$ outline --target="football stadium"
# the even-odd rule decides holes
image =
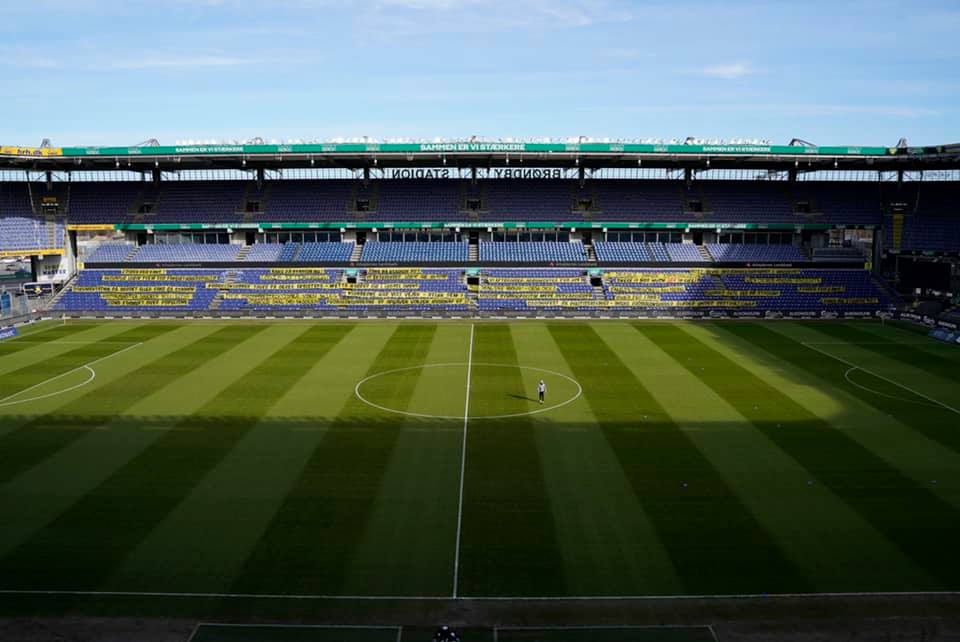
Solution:
[[[862,634],[894,629],[934,636],[960,605],[960,348],[957,344],[960,146],[835,147],[743,141],[601,142],[581,138],[559,141],[345,141],[305,144],[1,148],[0,254],[22,260],[19,278],[4,285],[0,375],[0,610],[4,616],[97,618],[168,623],[167,637],[150,637],[149,627],[109,639],[220,640],[428,640],[440,624],[453,625],[462,640],[606,641],[768,639],[806,627],[791,620],[859,618]]]

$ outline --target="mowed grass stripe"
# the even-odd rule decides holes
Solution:
[[[568,592],[572,595],[675,595],[683,592],[681,583],[659,536],[645,512],[588,403],[582,398],[565,406],[537,415],[533,418],[543,474],[551,506],[558,544],[563,557]],[[517,323],[510,326],[520,364],[567,374],[569,368],[545,323]],[[564,400],[561,391],[550,385],[550,375],[544,375],[548,381],[547,403],[553,404]],[[534,384],[540,373],[525,370],[525,381],[532,397]],[[606,323],[597,325],[598,332],[615,327],[632,334],[632,329],[624,325]]]
[[[4,374],[0,381],[0,401],[53,377],[67,373],[86,364],[114,353],[126,347],[114,341],[127,342],[131,345],[149,340],[171,331],[178,327],[173,325],[141,325],[107,336],[111,340],[80,346],[36,364],[32,364]]]
[[[288,390],[230,452],[150,534],[126,559],[107,584],[117,590],[133,590],[148,585],[159,591],[179,591],[222,592],[227,590],[298,476],[317,443],[323,438],[333,414],[353,393],[353,382],[362,377],[367,364],[358,364],[355,356],[358,351],[381,349],[392,330],[383,326],[357,325],[316,362],[313,367]],[[210,538],[208,533],[230,533],[229,537]],[[157,565],[157,559],[168,560],[166,565]]]
[[[721,395],[698,378],[694,372],[710,362],[710,355],[693,350],[689,356],[676,358],[628,323],[598,325],[597,331],[610,345],[619,345],[625,363],[660,403],[678,426],[710,461],[757,520],[805,575],[817,591],[857,591],[868,585],[873,590],[902,590],[906,585],[918,589],[935,586],[936,582],[830,490],[820,484],[806,485],[813,476],[751,423]],[[752,355],[745,351],[739,355],[740,363],[747,363]],[[844,559],[844,564],[831,563],[836,559]],[[884,559],[884,565],[876,565],[876,559]],[[683,329],[690,331],[694,326],[686,324]]]
[[[9,516],[0,532],[0,557],[19,545],[100,484],[163,434],[162,430],[177,423],[184,413],[197,409],[231,381],[227,378],[205,377],[236,349],[251,349],[247,342],[265,329],[248,326],[234,326],[227,332],[212,333],[215,327],[192,325],[183,329],[189,337],[204,336],[204,341],[194,347],[189,356],[171,353],[170,371],[164,379],[153,379],[155,389],[131,380],[131,405],[114,416],[104,418],[103,423],[85,430],[80,438],[71,441],[0,487],[0,514]],[[173,332],[143,348],[148,351],[159,341],[173,340]],[[181,394],[165,395],[172,386],[181,386]],[[183,390],[192,386],[203,390],[190,396]],[[126,397],[127,390],[122,387],[111,392]],[[230,370],[238,377],[245,372],[241,367]],[[92,407],[97,404],[98,396],[88,399]],[[67,417],[61,417],[65,431]],[[47,421],[59,421],[56,415]],[[211,379],[221,387],[212,385]]]
[[[840,390],[879,412],[889,416],[920,434],[960,454],[960,431],[955,428],[960,416],[901,386],[862,370],[851,370],[851,366],[839,357],[841,351],[854,349],[858,346],[818,346],[818,350],[804,344],[797,336],[806,336],[811,330],[796,326],[774,329],[756,324],[729,324],[721,326],[731,334],[758,346],[783,361],[792,364],[828,386]],[[920,388],[928,383],[922,380],[904,382],[907,386]],[[828,356],[833,352],[838,353],[838,359]],[[846,357],[842,358],[853,363],[857,362]]]
[[[673,366],[695,381],[684,388],[705,387],[714,393],[718,403],[731,407],[745,426],[732,434],[720,432],[720,426],[705,425],[705,432],[694,437],[714,461],[722,459],[717,450],[727,449],[727,473],[741,478],[739,493],[747,498],[757,516],[777,538],[786,552],[796,559],[819,591],[835,592],[872,590],[881,591],[930,590],[938,588],[939,582],[894,544],[868,513],[819,477],[823,470],[809,467],[809,456],[797,458],[795,441],[821,444],[838,458],[823,457],[825,467],[843,476],[840,460],[848,456],[851,478],[859,474],[861,466],[876,465],[879,460],[863,461],[860,445],[851,455],[841,434],[839,448],[834,442],[836,429],[812,414],[789,396],[740,365],[751,358],[750,352],[742,352],[738,363],[710,347],[687,327],[645,324],[636,326],[646,343],[669,356]],[[884,565],[876,565],[876,559],[884,559]],[[832,432],[824,438],[820,431]]]
[[[470,421],[467,441],[460,560],[460,594],[466,596],[550,596],[567,594],[563,557],[558,544],[548,490],[545,484],[534,422],[528,415],[507,419]],[[472,372],[470,414],[506,414],[527,411],[527,397],[536,396],[535,379],[525,381],[521,369],[474,365]],[[508,325],[476,325],[474,339],[473,362],[516,365],[519,361]]]
[[[247,327],[223,328],[210,337],[205,333],[172,353],[158,355],[156,359],[104,385],[97,387],[50,413],[37,416],[18,428],[0,436],[0,484],[8,481],[91,431],[109,422],[139,400],[176,378],[189,372],[234,343],[254,334],[257,330]],[[140,355],[128,355],[129,360],[137,359],[146,351],[143,345]]]
[[[805,323],[803,327],[814,329],[819,333],[838,341],[850,343],[860,349],[871,352],[904,365],[953,382],[960,382],[960,369],[957,362],[931,353],[918,354],[914,346],[892,342],[888,343],[878,343],[874,334],[861,329],[840,324],[817,324]],[[817,346],[827,348],[831,346]]]
[[[710,385],[725,391],[725,395],[734,405],[749,406],[750,402],[735,386],[751,384],[750,398],[768,400],[740,411],[760,429],[804,466],[906,554],[940,581],[943,589],[955,589],[960,583],[960,557],[954,555],[955,533],[960,532],[960,512],[852,439],[799,404],[701,343],[701,349],[714,353],[717,365],[697,374]],[[721,325],[722,330],[746,339],[756,346],[808,371],[826,374],[823,366],[832,367],[830,360],[772,330],[757,324],[730,323]],[[778,427],[770,414],[787,410],[797,421]],[[662,328],[660,335],[668,334],[669,328]]]
[[[334,422],[330,425],[243,566],[232,586],[233,593],[258,593],[340,594],[348,583],[351,564],[382,484],[382,479],[405,418],[374,409],[351,397],[343,406]],[[367,375],[422,363],[429,351],[436,329],[435,325],[398,325],[390,338],[368,368]],[[417,384],[420,370],[410,370],[387,395],[383,402],[388,407],[405,409]],[[356,358],[367,356],[358,350]]]
[[[632,486],[670,556],[688,594],[714,594],[778,592],[807,592],[811,586],[718,472],[685,433],[679,429],[662,407],[615,352],[590,326],[574,324],[554,324],[549,326],[554,338],[584,389],[584,394]]]
[[[352,558],[345,591],[349,593],[375,593],[383,595],[447,595],[451,592],[457,521],[451,517],[457,512],[463,421],[407,417],[403,422],[391,455],[383,474],[378,492],[363,534]],[[427,414],[450,415],[463,410],[465,389],[457,394],[457,381],[465,382],[470,330],[468,325],[440,324],[437,328],[425,361],[430,364],[463,362],[464,366],[426,369],[422,372],[410,397],[408,409]],[[404,377],[409,373],[398,373],[395,377]]]
[[[874,322],[852,323],[850,325],[868,334],[873,342],[890,342],[913,349],[918,357],[931,354],[951,362],[956,366],[960,365],[960,346],[937,340],[927,336],[930,328],[909,324],[905,322],[893,322],[881,323]]]
[[[0,561],[0,577],[22,578],[28,586],[48,587],[56,581],[60,589],[65,581],[83,588],[97,587],[114,569],[236,444],[280,396],[308,370],[318,358],[350,330],[347,326],[323,326],[278,328],[286,340],[272,354],[194,413],[182,419],[175,428],[163,433],[150,445],[22,546]]]
[[[8,357],[21,351],[44,346],[58,340],[72,339],[77,334],[98,327],[96,324],[61,324],[52,325],[27,333],[22,334],[17,338],[0,341],[0,363]]]

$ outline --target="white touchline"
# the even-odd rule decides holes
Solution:
[[[874,372],[838,356],[821,349],[810,343],[802,342],[803,345],[824,355],[834,359],[854,368],[862,371],[906,390],[956,414],[960,414],[960,411],[940,401],[911,388],[905,385]]]
[[[469,408],[472,362],[472,354],[474,338],[474,325],[471,323],[467,368],[466,388],[463,431],[459,487],[459,496],[455,551],[453,585],[452,597],[457,599],[458,593],[459,561],[463,503],[467,438],[469,415]]]
[[[96,372],[91,367],[105,360],[142,345],[142,342],[128,346],[120,350],[57,375],[40,382],[6,397],[0,400],[0,407],[24,403],[39,400],[66,393],[88,384],[94,380],[96,376]],[[90,371],[91,376],[82,383],[63,390],[56,391],[45,395],[12,401],[10,400],[23,394],[46,384],[64,377],[74,372],[83,369]]]

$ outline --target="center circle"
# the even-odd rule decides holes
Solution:
[[[355,387],[355,395],[361,402],[385,412],[423,418],[459,420],[501,419],[539,414],[566,406],[582,396],[582,387],[575,379],[562,373],[542,368],[512,364],[454,362],[418,365],[388,370],[370,375],[360,380]],[[370,391],[378,383],[383,384],[392,377],[401,377],[412,371],[423,370],[440,377],[444,371],[455,368],[462,371],[458,381],[460,388],[459,403],[465,412],[460,414],[445,414],[429,412],[418,412],[414,409],[404,409],[393,407],[387,403],[377,403],[375,394]],[[539,374],[547,385],[547,399],[555,388],[562,388],[561,393],[565,396],[561,402],[540,405],[533,392],[527,397],[525,392],[514,389],[512,395],[508,389],[494,390],[493,397],[512,398],[511,404],[533,406],[529,410],[505,412],[495,412],[491,414],[473,414],[475,386],[471,386],[470,408],[468,412],[465,396],[467,384],[465,371],[471,367],[471,380],[479,370],[514,369]],[[454,383],[454,379],[447,375],[444,382]],[[490,387],[489,382],[485,382],[485,389]]]

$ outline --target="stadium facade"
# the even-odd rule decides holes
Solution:
[[[747,144],[564,141],[534,142],[491,141],[361,142],[50,148],[0,147],[0,256],[31,258],[27,291],[58,290],[53,308],[70,315],[538,316],[868,316],[918,313],[931,319],[949,305],[949,292],[956,292],[960,229],[955,218],[960,187],[960,144],[921,148]],[[911,313],[903,306],[918,295],[929,300]]]

